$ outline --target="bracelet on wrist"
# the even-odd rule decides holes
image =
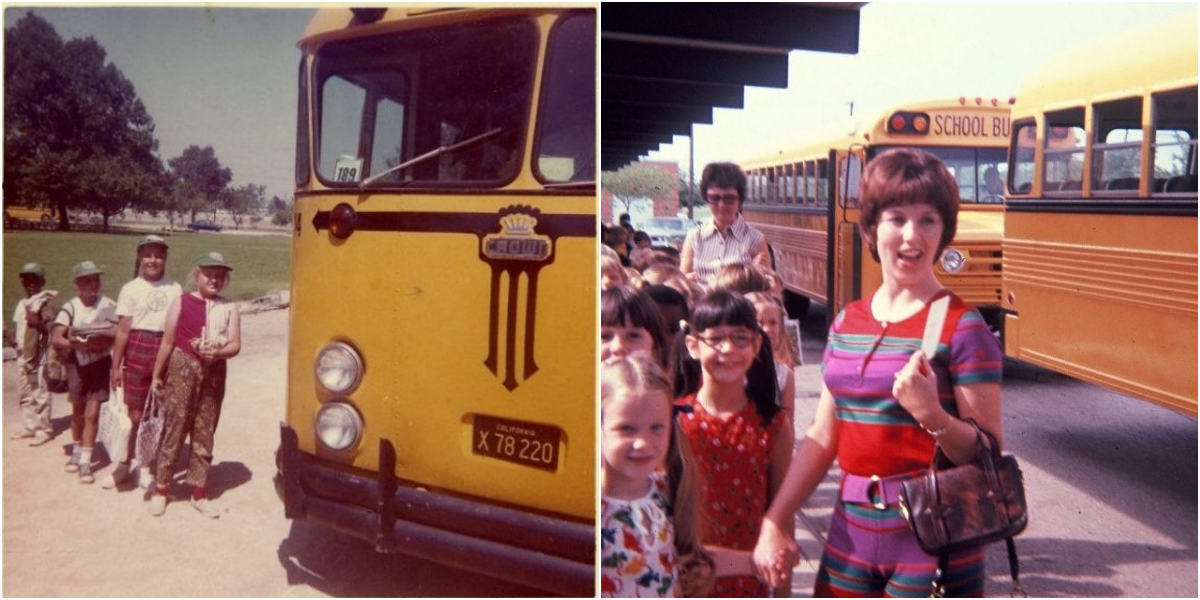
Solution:
[[[949,416],[944,426],[935,430],[931,430],[922,423],[919,423],[923,430],[930,434],[933,438],[938,439],[946,434],[955,420],[953,416]]]

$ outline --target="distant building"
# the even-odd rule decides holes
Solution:
[[[679,202],[679,195],[677,191],[670,190],[657,196],[631,200],[628,210],[631,216],[631,220],[636,228],[641,222],[652,217],[661,216],[676,216],[680,207]],[[601,192],[601,217],[604,223],[615,223],[620,215],[627,210],[624,202],[616,200],[610,192],[602,187]],[[678,164],[671,162],[655,162],[645,161],[639,164],[653,167],[668,173],[674,180],[678,180],[680,176]]]

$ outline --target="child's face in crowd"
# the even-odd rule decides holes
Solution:
[[[764,330],[771,341],[773,348],[777,348],[782,338],[781,334],[783,321],[781,311],[779,307],[773,304],[759,302],[754,304],[760,327]]]
[[[602,454],[604,459],[602,481],[605,495],[627,499],[633,499],[647,492],[649,478],[662,464],[669,446],[671,426],[671,399],[665,391],[638,394],[623,391],[617,393],[605,403],[602,412]]]
[[[706,378],[711,378],[714,382],[733,385],[742,383],[761,347],[761,337],[759,333],[743,326],[723,325],[710,328],[696,334],[687,336],[686,343],[692,358],[699,361]]]
[[[40,292],[44,285],[44,281],[40,277],[30,274],[25,275],[21,275],[20,278],[22,286],[28,296],[31,296]]]
[[[602,326],[600,335],[601,345],[601,363],[613,357],[621,358],[635,354],[641,353],[654,361],[654,340],[649,331],[643,328],[634,326],[630,321],[626,320],[625,325],[620,327]]]
[[[139,258],[142,277],[148,281],[157,281],[162,278],[165,271],[165,266],[167,258],[167,250],[159,245],[148,245],[143,247],[139,254]]]
[[[218,295],[228,283],[228,270],[220,267],[201,267],[196,276],[197,289],[203,297],[213,297]]]
[[[101,286],[101,279],[100,275],[89,275],[91,276],[80,277],[75,279],[74,284],[77,290],[79,297],[84,303],[89,305],[97,299]]]

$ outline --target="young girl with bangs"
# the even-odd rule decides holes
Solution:
[[[783,480],[790,461],[793,437],[790,419],[777,405],[775,369],[771,346],[759,326],[755,309],[743,296],[727,291],[717,291],[702,299],[694,309],[685,334],[677,342],[674,381],[675,403],[691,413],[680,415],[680,425],[696,453],[698,471],[705,482],[702,505],[706,527],[702,542],[745,552],[754,548],[766,509]],[[711,594],[718,597],[766,597],[769,588],[753,576],[718,577]],[[790,595],[790,584],[783,582],[776,589],[777,595]]]
[[[750,552],[701,545],[701,522],[698,507],[699,487],[690,446],[673,415],[671,382],[648,356],[636,355],[609,360],[602,368],[601,382],[602,506],[601,533],[602,597],[707,597],[716,576],[753,573]]]
[[[600,358],[601,362],[638,353],[649,355],[661,368],[668,360],[668,344],[664,321],[655,302],[643,292],[638,292],[626,287],[614,287],[601,293],[601,349]]]

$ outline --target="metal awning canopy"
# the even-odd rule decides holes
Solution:
[[[671,143],[674,135],[691,135],[691,125],[712,123],[713,107],[743,108],[744,85],[783,88],[788,87],[788,53],[794,49],[854,54],[858,52],[860,8],[867,3],[712,3],[606,3],[601,12],[601,149],[603,170],[616,170],[665,143]]]

